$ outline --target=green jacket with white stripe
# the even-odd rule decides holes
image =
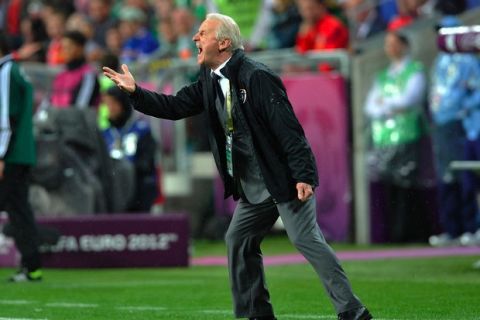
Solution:
[[[19,66],[11,58],[11,56],[5,56],[0,58],[0,158],[7,163],[13,164],[34,165],[36,160],[35,145],[33,131],[33,90],[32,86]]]

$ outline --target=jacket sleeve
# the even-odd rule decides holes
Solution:
[[[317,171],[314,157],[303,130],[294,112],[283,85],[280,79],[271,73],[261,70],[254,72],[250,80],[250,89],[254,100],[252,104],[259,109],[265,124],[271,133],[284,156],[287,160],[288,166],[291,171],[293,179],[297,182],[302,182],[310,184],[314,187],[318,185]]]
[[[200,80],[188,86],[184,87],[175,95],[169,95],[157,93],[137,86],[135,91],[130,95],[130,99],[134,108],[139,111],[145,114],[159,118],[174,120],[181,119],[201,113],[204,109],[203,103],[202,86]]]

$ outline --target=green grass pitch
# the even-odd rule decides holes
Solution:
[[[111,320],[188,319],[197,320],[233,319],[228,278],[226,267],[195,267],[186,268],[144,269],[44,270],[44,282],[17,284],[0,282],[0,320],[84,320]],[[362,261],[347,261],[342,263],[352,283],[353,288],[377,319],[402,320],[420,319],[425,320],[461,320],[480,319],[480,271],[472,269],[472,265],[479,257],[443,257],[435,258],[397,259]],[[306,264],[266,267],[266,275],[278,320],[297,319],[336,319],[335,314],[313,269],[307,263]],[[283,237],[278,237],[265,241],[264,254],[290,253],[294,250]],[[202,242],[195,245],[194,256],[215,255],[224,253],[224,244]],[[0,269],[0,279],[7,278],[14,269]],[[334,247],[339,251],[345,249],[343,245]]]

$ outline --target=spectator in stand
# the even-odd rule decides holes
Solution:
[[[111,157],[115,159],[125,159],[131,162],[135,169],[135,194],[131,203],[128,208],[128,212],[150,212],[151,207],[159,193],[155,163],[155,156],[156,144],[152,134],[150,126],[147,120],[138,117],[133,112],[128,95],[117,87],[113,86],[106,91],[103,95],[103,102],[108,106],[110,127],[103,131],[104,138]]]
[[[67,17],[76,11],[75,6],[72,0],[42,0],[40,6],[40,14],[45,21],[49,19],[52,14],[59,11],[64,13]],[[35,10],[39,10],[36,7]]]
[[[99,85],[97,77],[97,72],[87,63],[85,55],[85,49],[86,39],[84,35],[77,31],[69,31],[63,35],[61,42],[63,56],[65,57],[66,69],[55,77],[52,87],[51,100],[52,107],[63,108],[72,107],[85,108],[98,105],[99,99]]]
[[[21,48],[25,48],[28,46],[36,48],[33,52],[23,59],[25,61],[29,61],[45,63],[46,61],[46,55],[48,43],[49,40],[43,20],[38,17],[26,17],[22,22],[21,26],[23,42]]]
[[[360,42],[385,30],[386,28],[386,24],[378,11],[376,4],[374,0],[347,0],[343,3],[343,7],[347,15],[351,32],[350,31],[351,40],[354,46],[358,46]]]
[[[349,37],[347,28],[340,20],[329,13],[325,4],[325,0],[298,0],[298,7],[302,20],[296,41],[296,50],[300,53],[304,53],[313,50],[338,49],[344,49],[348,48]]]
[[[66,25],[66,31],[78,31],[82,33],[85,37],[87,41],[85,45],[85,53],[87,61],[92,62],[98,61],[104,53],[103,48],[93,39],[94,35],[94,29],[92,24],[88,18],[84,14],[78,13],[73,13],[68,19]]]
[[[207,12],[207,7],[206,0],[188,0],[186,1],[190,3],[190,7],[197,23],[198,23],[204,20],[206,16]]]
[[[176,8],[176,0],[154,0],[153,4],[155,12],[156,26],[155,30],[157,35],[158,40],[160,44],[160,49],[155,52],[155,56],[160,58],[165,57],[177,57],[176,47],[177,49],[177,39],[176,28],[172,18],[172,14]]]
[[[436,0],[397,0],[397,6],[399,15],[403,15],[415,17],[426,16],[433,16],[435,12],[435,6],[440,1]]]
[[[116,20],[112,17],[110,15],[113,5],[113,0],[90,0],[88,4],[88,15],[91,21],[94,30],[93,41],[99,45],[103,48],[107,47],[106,39],[108,30],[116,24]]]
[[[118,23],[111,26],[111,27],[107,29],[105,41],[106,43],[106,51],[117,56],[121,56],[124,40],[120,32],[120,29]]]
[[[437,11],[444,15],[456,15],[460,14],[466,10],[468,1],[464,0],[396,0],[397,4],[399,16],[424,17],[430,17],[434,16]]]
[[[271,16],[271,0],[244,1],[232,0],[211,0],[205,5],[209,12],[217,12],[228,15],[235,19],[242,31],[246,51],[253,51],[262,49],[267,45],[266,40],[266,36],[269,32]]]
[[[384,211],[386,216],[389,234],[391,242],[422,242],[427,240],[428,224],[419,193],[419,170],[421,139],[425,133],[423,119],[423,107],[426,96],[426,82],[423,65],[409,57],[409,44],[408,39],[397,31],[390,31],[385,38],[385,51],[391,62],[387,68],[378,73],[368,95],[365,108],[365,112],[370,122],[372,147],[369,153],[370,174],[372,181],[379,183],[383,186],[385,206]],[[380,199],[371,199],[372,206],[376,204]]]
[[[272,49],[291,48],[295,46],[296,37],[302,20],[294,0],[273,0],[271,11],[272,11],[272,20],[269,34],[267,40],[267,48]]]
[[[47,51],[47,63],[52,66],[62,64],[66,63],[65,58],[62,54],[63,51],[61,45],[62,40],[62,36],[66,29],[66,23],[68,16],[64,11],[55,11],[48,14],[48,15],[44,20],[46,27],[47,33],[50,39]]]
[[[419,17],[432,17],[438,12],[442,15],[459,15],[467,9],[467,0],[397,0],[396,2],[398,9],[398,15],[392,18],[389,22],[389,30],[392,30],[410,24]]]
[[[158,37],[161,44],[160,49],[155,53],[155,57],[177,57],[177,38],[176,29],[172,20],[170,17],[162,19],[158,22],[157,31]]]
[[[84,14],[88,14],[88,10],[89,4],[92,0],[73,0],[73,3],[75,7],[75,11],[78,13]]]
[[[109,113],[108,108],[103,98],[98,108],[97,117],[97,121],[98,127],[102,130],[109,128],[110,124],[108,120]],[[99,66],[106,66],[114,70],[119,70],[119,65],[120,63],[117,55],[109,53],[104,54],[99,62]],[[101,72],[98,77],[100,89],[101,94],[103,94],[114,85],[113,81],[112,81]]]
[[[462,186],[460,173],[449,169],[450,163],[455,160],[463,160],[465,140],[465,131],[462,124],[462,119],[466,113],[464,107],[471,104],[475,105],[475,96],[474,92],[479,90],[480,67],[478,59],[474,54],[440,52],[435,59],[431,80],[430,101],[429,105],[433,123],[432,135],[434,144],[437,179],[439,217],[443,233],[439,235],[430,236],[429,241],[432,246],[444,246],[460,244],[460,237],[466,238],[473,234],[477,228],[475,219],[477,214],[476,192],[470,187],[466,190]],[[453,16],[446,16],[440,20],[439,27],[446,28],[460,26],[460,21]],[[475,146],[475,142],[469,145]],[[471,150],[475,150],[474,146]]]
[[[195,45],[191,40],[196,31],[195,17],[189,9],[185,7],[179,7],[174,9],[172,13],[172,24],[174,29],[173,31],[176,36],[176,45],[177,57],[184,59],[188,59],[194,56],[192,55],[198,51]]]
[[[160,22],[163,20],[167,20],[170,18],[171,14],[175,8],[176,7],[175,0],[155,0],[154,3],[154,7],[156,18],[156,20]]]
[[[123,7],[131,7],[136,8],[140,10],[144,13],[145,17],[144,25],[145,25],[147,29],[153,30],[155,26],[155,13],[153,5],[150,4],[151,0],[123,0],[123,4],[122,2]]]
[[[121,56],[120,57],[121,61],[125,63],[139,61],[144,61],[159,48],[159,44],[157,40],[145,25],[146,17],[142,10],[135,7],[124,7],[120,13],[119,17],[120,21],[120,33],[124,40]]]
[[[11,0],[9,1],[0,1],[0,30],[6,34],[8,42],[10,47],[16,49],[20,45],[21,41],[21,19],[23,15],[24,3],[20,0]]]
[[[466,133],[466,139],[464,155],[466,161],[480,161],[480,66],[480,62],[476,56],[477,65],[472,64],[472,68],[470,69],[471,77],[464,82],[468,98],[463,101],[464,118],[463,119],[463,126]],[[480,245],[480,214],[477,207],[477,209],[474,217],[470,217],[470,225],[466,227],[465,233],[460,238],[461,245]],[[463,193],[470,195],[466,198],[477,197],[480,186],[479,173],[472,170],[467,170],[463,173],[462,182]]]

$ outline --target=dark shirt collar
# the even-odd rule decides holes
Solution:
[[[224,74],[222,73],[223,69],[231,59],[231,57],[230,57],[225,61],[220,65],[220,66],[213,70],[211,70],[211,74],[215,73],[216,74],[221,78],[225,78]]]

